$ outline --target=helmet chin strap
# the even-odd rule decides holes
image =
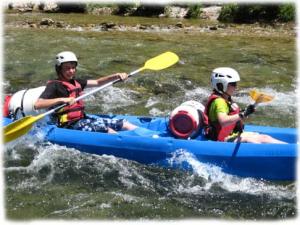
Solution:
[[[218,90],[215,89],[216,92],[222,95],[226,95],[229,99],[231,99],[231,95],[230,95],[226,92]]]
[[[226,91],[223,91],[222,92],[223,94],[227,96],[230,101],[231,99],[231,95],[230,95],[226,92],[227,91],[228,87],[228,84],[227,86]],[[222,90],[224,88],[223,86]]]
[[[228,92],[221,91],[217,91],[219,94],[227,96],[228,99],[227,99],[230,103],[232,101],[231,97],[232,96],[227,93]]]
[[[227,92],[223,92],[223,95],[224,93],[227,97],[228,95],[228,98],[231,98],[231,94],[230,96]]]

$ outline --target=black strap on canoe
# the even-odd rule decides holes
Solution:
[[[12,115],[12,119],[15,120],[20,119],[18,118],[17,117],[18,113],[21,112],[22,117],[25,117],[26,116],[24,112],[24,108],[23,105],[24,107],[23,101],[24,103],[24,99],[26,92],[30,89],[26,89],[23,93],[22,95],[20,107],[17,107],[13,113]]]

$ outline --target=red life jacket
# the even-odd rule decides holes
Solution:
[[[207,117],[208,129],[207,127],[206,133],[207,137],[212,140],[218,141],[222,141],[234,131],[237,126],[242,126],[242,124],[240,123],[234,123],[224,127],[225,126],[222,127],[218,121],[216,121],[212,122],[209,118],[208,113],[209,115],[209,109],[213,101],[218,98],[224,98],[219,95],[213,93],[209,98],[205,108],[205,114]],[[228,115],[234,115],[239,113],[240,111],[239,106],[235,109],[233,109],[232,104],[226,100],[226,104],[227,103],[230,110]]]
[[[80,119],[84,117],[84,104],[82,100],[80,100],[75,103],[71,105],[66,106],[60,111],[55,114],[58,116],[59,122],[61,124],[66,124],[64,123],[75,121]],[[54,80],[56,81],[48,81],[51,82],[59,82],[63,84],[67,89],[69,93],[69,97],[73,97],[75,98],[79,97],[82,93],[82,89],[80,84],[75,80],[74,79],[75,84],[76,85],[74,85],[69,82],[58,80]]]

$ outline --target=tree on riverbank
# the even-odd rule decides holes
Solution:
[[[8,8],[12,10],[27,11],[31,11],[38,10],[48,12],[57,12],[68,13],[72,12],[79,13],[97,14],[99,15],[103,14],[107,15],[109,14],[123,16],[163,17],[190,18],[210,19],[215,18],[221,22],[244,23],[266,22],[268,23],[279,22],[286,22],[295,21],[296,13],[295,5],[290,3],[282,4],[221,4],[217,5],[213,4],[182,4],[160,5],[134,4],[112,4],[90,3],[57,3],[54,2],[50,3],[41,3],[37,5],[26,3],[21,4],[11,3],[8,4]],[[210,8],[211,10],[206,10]]]
[[[218,18],[220,22],[243,23],[267,22],[287,22],[295,20],[295,5],[291,4],[279,4],[275,5],[275,4],[270,5],[258,4],[252,5],[254,4],[241,4],[243,5],[235,4],[228,4],[223,6],[220,14]]]

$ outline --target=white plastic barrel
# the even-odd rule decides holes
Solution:
[[[9,111],[13,113],[17,113],[17,118],[20,118],[20,113],[21,113],[20,109],[23,104],[23,112],[27,115],[35,115],[39,114],[43,111],[41,110],[36,110],[34,109],[34,105],[37,100],[45,89],[45,86],[24,90],[19,91],[12,95],[8,105],[9,105]]]
[[[203,119],[199,113],[204,113],[205,107],[199,102],[192,100],[183,103],[172,111],[170,115],[169,126],[170,130],[176,137],[186,139],[193,136],[199,129],[202,124],[202,119]]]

